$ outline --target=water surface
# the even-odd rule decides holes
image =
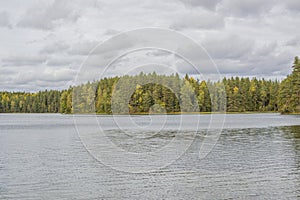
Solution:
[[[162,129],[158,127],[165,118],[161,116],[142,116],[135,116],[131,118],[138,127],[127,126],[121,120],[127,121],[129,116],[119,116],[115,119],[111,116],[81,116],[75,127],[73,116],[69,115],[49,114],[0,114],[0,199],[252,199],[267,199],[271,198],[282,199],[296,199],[300,197],[300,120],[299,116],[287,116],[275,114],[249,114],[227,115],[223,131],[211,152],[203,159],[199,159],[199,148],[202,144],[206,129],[210,120],[211,115],[204,115],[196,117],[192,115],[188,116],[186,123],[180,126],[182,131],[177,132],[180,116],[170,116],[165,122]],[[91,122],[96,118],[108,138],[117,146],[129,152],[152,152],[168,144],[174,137],[178,137],[183,141],[191,140],[192,144],[180,158],[164,168],[148,173],[129,173],[115,170],[96,159],[85,149],[75,128],[84,127],[88,130],[95,129],[95,124]],[[198,123],[199,127],[196,135],[191,134],[191,126]],[[117,120],[122,126],[116,126]]]

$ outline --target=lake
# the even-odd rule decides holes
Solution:
[[[295,199],[300,198],[300,116],[293,116],[274,114],[246,114],[208,115],[187,115],[113,116],[39,114],[0,114],[0,199],[159,199]]]

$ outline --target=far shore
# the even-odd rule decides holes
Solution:
[[[107,116],[118,115],[122,116],[131,115],[141,116],[146,115],[201,115],[220,114],[272,114],[291,115],[300,115],[300,113],[283,113],[272,111],[259,112],[251,111],[247,111],[243,112],[179,112],[161,113],[150,113],[146,112],[132,113],[120,113],[116,114],[100,113],[75,113],[74,115],[99,115]],[[73,113],[19,113],[14,112],[10,113],[0,113],[1,114],[56,114],[69,115],[73,115]]]
[[[300,113],[283,113],[272,111],[260,112],[250,111],[247,111],[243,112],[179,112],[161,113],[149,113],[145,112],[133,113],[120,113],[116,114],[98,113],[76,113],[76,115],[87,115],[91,114],[96,115],[133,115],[170,115],[195,115],[202,114],[200,115],[218,114],[272,114],[291,115],[300,115]],[[70,112],[70,114],[66,113],[63,113],[61,114],[72,115]]]

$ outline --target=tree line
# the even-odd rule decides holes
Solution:
[[[140,73],[139,75],[107,78],[77,86],[70,87],[69,89],[60,91],[56,90],[48,90],[35,93],[17,92],[0,92],[0,113],[95,113],[100,114],[147,113],[151,112],[154,113],[203,112],[216,112],[220,111],[235,112],[266,112],[268,111],[286,113],[300,113],[300,61],[296,56],[293,66],[293,72],[282,81],[239,77],[225,78],[219,81],[201,81],[187,75],[181,79],[178,74],[166,75],[159,75],[154,72],[149,74]]]

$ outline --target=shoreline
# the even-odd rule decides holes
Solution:
[[[122,116],[131,115],[141,116],[152,115],[201,115],[220,114],[250,114],[271,114],[290,115],[300,115],[300,113],[282,113],[273,111],[259,112],[251,111],[248,111],[244,112],[181,112],[163,113],[139,113],[131,113],[121,114],[123,113],[116,114],[98,113],[74,113],[76,114],[70,113],[45,113],[26,113],[16,112],[4,113],[0,113],[1,114],[52,114],[71,115],[98,115],[109,116],[118,115]]]

